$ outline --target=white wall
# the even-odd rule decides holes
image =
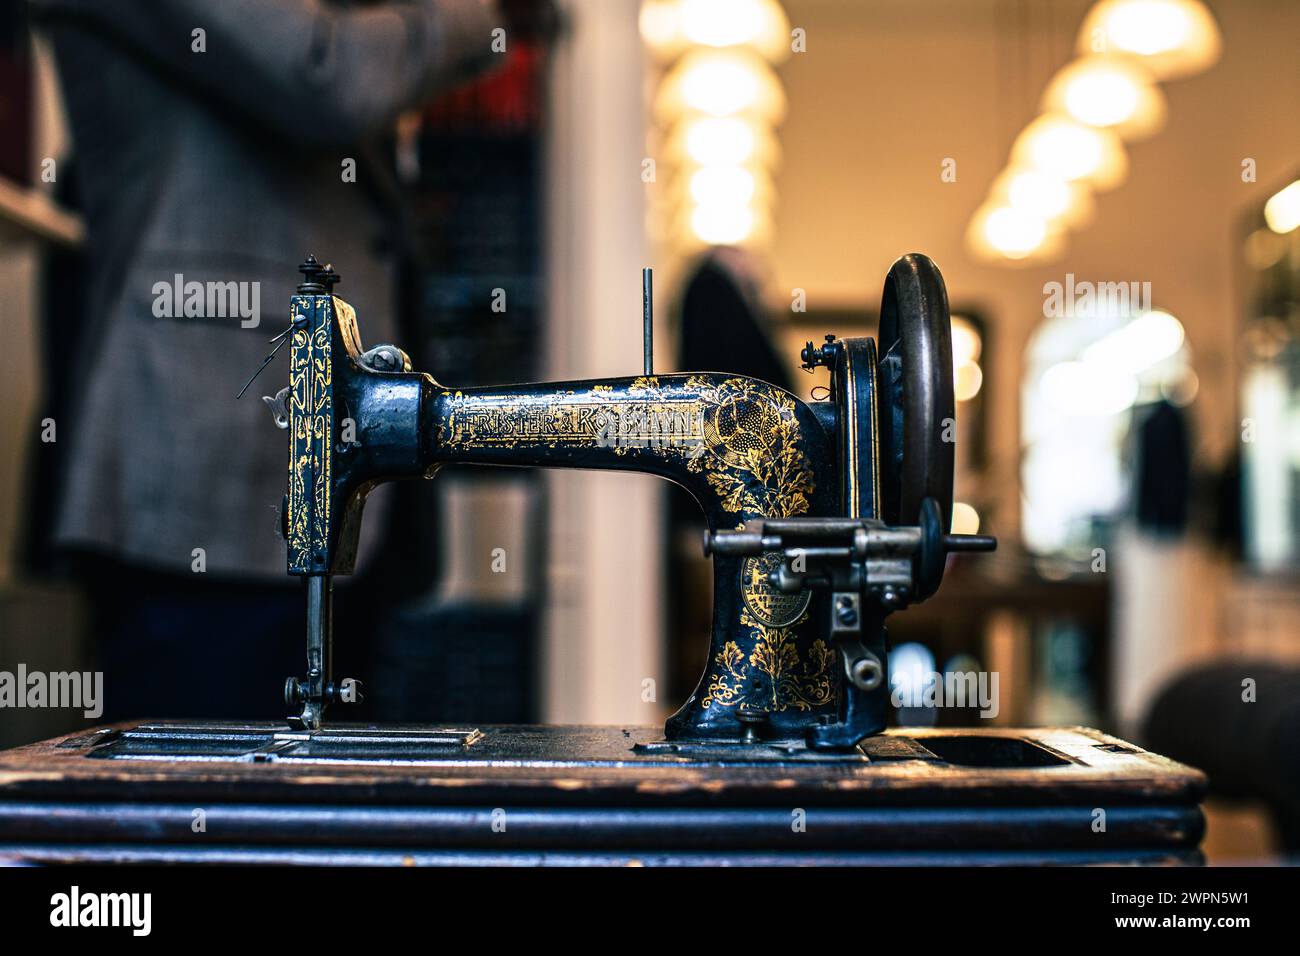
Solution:
[[[633,375],[642,372],[640,268],[651,264],[644,232],[644,191],[639,166],[644,153],[643,54],[637,26],[638,4],[605,0],[568,0],[561,4],[570,28],[557,48],[552,75],[548,185],[548,377],[558,379]],[[642,681],[648,678],[662,685],[662,486],[659,479],[628,473],[548,471],[549,591],[542,718],[555,723],[656,723],[662,719],[662,705],[642,700]]]

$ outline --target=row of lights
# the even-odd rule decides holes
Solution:
[[[1211,14],[1199,0],[1103,0],[1090,8],[1077,39],[1080,57],[1059,71],[1049,84],[1043,98],[1043,111],[1015,140],[1007,169],[994,181],[987,201],[974,213],[968,234],[968,244],[979,257],[1004,264],[1040,261],[1062,251],[1067,231],[1087,225],[1094,212],[1093,194],[1116,188],[1127,178],[1128,161],[1123,142],[1150,136],[1163,126],[1167,107],[1158,82],[1188,76],[1206,69],[1218,60],[1221,44],[1218,28]]]
[[[661,215],[671,220],[674,235],[709,245],[741,244],[770,236],[772,207],[776,199],[771,177],[781,158],[775,131],[785,116],[785,94],[773,67],[790,55],[793,39],[784,11],[775,0],[645,0],[640,11],[640,30],[644,41],[666,69],[653,101],[654,119],[676,173]],[[963,402],[973,399],[981,389],[984,375],[979,363],[982,340],[973,322],[955,315],[952,328],[956,398]],[[953,529],[973,534],[979,528],[979,515],[965,502],[954,502]]]
[[[742,244],[770,236],[775,192],[772,175],[781,158],[775,131],[785,117],[785,92],[773,68],[792,52],[789,22],[777,0],[645,0],[640,11],[641,37],[666,70],[653,100],[654,120],[665,149],[656,151],[672,160],[672,181],[657,212],[673,237],[710,245]]]

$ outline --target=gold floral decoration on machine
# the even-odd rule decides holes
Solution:
[[[482,395],[455,391],[440,441],[465,453],[485,447],[511,448],[534,443],[549,447],[606,447],[619,456],[638,454],[670,459],[705,480],[722,518],[740,528],[749,519],[791,517],[808,513],[816,486],[812,467],[803,449],[795,399],[785,392],[753,379],[694,374],[681,376],[639,376],[618,390],[606,382],[546,395]],[[727,706],[747,702],[775,712],[829,705],[834,699],[832,652],[821,639],[809,645],[807,657],[801,657],[797,631],[809,618],[809,595],[789,597],[775,592],[766,580],[770,561],[749,558],[741,563],[741,626],[749,630],[748,640],[730,640],[716,653],[702,707]]]

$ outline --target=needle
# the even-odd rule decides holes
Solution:
[[[258,368],[236,396],[237,400],[246,392],[253,382],[274,358],[286,341],[289,334],[296,329],[306,325],[306,318],[301,316],[295,318],[285,330],[268,341],[275,344],[275,347]]]

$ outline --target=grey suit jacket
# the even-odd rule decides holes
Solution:
[[[343,275],[337,293],[356,306],[366,346],[393,340],[393,226],[377,197],[361,144],[390,128],[397,114],[446,84],[490,63],[494,16],[482,0],[415,0],[348,7],[306,0],[33,0],[37,21],[52,36],[82,180],[89,237],[91,334],[71,421],[58,422],[59,441],[71,441],[70,468],[61,493],[56,540],[164,569],[188,571],[200,547],[211,575],[285,577],[285,554],[275,529],[286,484],[287,445],[260,399],[288,382],[284,352],[239,402],[234,395],[268,352],[268,339],[284,327],[297,264],[311,251]],[[189,317],[166,289],[188,282],[242,283],[244,314],[221,295]],[[356,182],[347,181],[348,161],[356,161]],[[246,315],[257,301],[260,321]]]

